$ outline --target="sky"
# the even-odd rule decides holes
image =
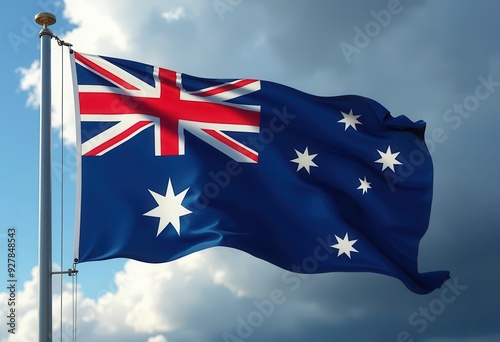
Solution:
[[[293,284],[283,281],[283,270],[244,253],[224,248],[212,248],[166,264],[152,265],[122,259],[78,264],[78,308],[76,336],[79,341],[164,342],[205,341],[369,341],[486,342],[500,340],[498,308],[500,304],[500,254],[498,250],[500,235],[498,134],[494,131],[500,127],[500,47],[498,43],[500,3],[493,0],[464,1],[384,0],[363,1],[317,0],[202,0],[154,1],[67,0],[10,2],[2,18],[2,100],[0,146],[0,287],[0,341],[37,341],[39,84],[40,27],[32,20],[37,12],[52,12],[58,20],[51,28],[55,35],[73,44],[76,51],[135,60],[203,77],[226,78],[256,78],[282,83],[311,94],[328,96],[354,94],[375,98],[394,114],[427,121],[426,140],[434,162],[434,195],[429,229],[420,244],[419,271],[449,270],[452,278],[441,288],[427,295],[412,294],[399,280],[372,273],[333,273],[294,278]],[[55,269],[72,267],[75,194],[74,114],[67,51],[52,43],[53,98],[53,261]],[[72,340],[72,278],[55,276],[54,281],[54,340]],[[16,229],[16,334],[9,333],[8,234]]]

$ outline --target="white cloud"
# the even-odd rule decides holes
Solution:
[[[26,106],[33,108],[38,108],[40,104],[40,79],[41,75],[40,66],[40,62],[36,59],[29,68],[20,67],[16,70],[21,76],[20,86],[20,90],[28,92],[28,98],[26,102]]]
[[[148,338],[147,342],[167,342],[167,339],[162,335],[156,335],[156,336]]]
[[[173,262],[164,264],[147,264],[134,261],[127,261],[123,269],[115,274],[113,281],[115,291],[103,292],[96,300],[86,297],[82,285],[78,287],[77,339],[97,342],[113,340],[128,341],[146,340],[149,336],[148,341],[167,341],[168,333],[190,330],[190,337],[210,330],[214,333],[221,329],[230,329],[236,324],[233,316],[241,302],[234,292],[250,294],[258,280],[254,279],[247,282],[241,288],[232,283],[230,291],[225,283],[221,283],[218,274],[224,273],[237,275],[236,269],[240,267],[244,269],[255,269],[256,258],[248,256],[244,258],[232,258],[230,254],[245,254],[232,250],[214,249],[207,251],[193,254]],[[32,277],[19,288],[17,328],[15,335],[7,335],[5,330],[0,331],[0,336],[5,342],[38,340],[38,267],[32,269]],[[59,277],[54,277],[53,313],[54,317],[53,324],[54,338],[58,340],[62,332],[63,340],[71,338],[73,332],[72,317],[72,286],[65,276],[63,285],[62,330],[61,326],[60,304],[61,294]],[[229,265],[219,260],[227,258],[238,259],[238,265]],[[96,276],[82,273],[78,278],[85,280]],[[214,315],[206,314],[220,307],[224,307],[224,312],[214,312]],[[0,293],[0,300],[6,303],[7,293]],[[246,302],[250,302],[254,297],[247,297]],[[226,277],[227,281],[231,284],[231,277]],[[3,308],[2,315],[7,313]],[[217,321],[218,316],[223,321]],[[59,269],[55,264],[54,269]]]
[[[0,330],[0,336],[3,342],[11,342],[34,341],[38,340],[38,319],[39,315],[38,308],[39,299],[38,298],[39,278],[38,267],[34,267],[31,272],[32,278],[21,285],[19,282],[16,294],[16,323],[15,334],[7,333],[6,329]],[[69,340],[73,330],[71,313],[73,308],[71,307],[72,291],[71,284],[64,282],[62,294],[63,298],[62,333],[64,340]],[[53,277],[53,298],[52,302],[53,310],[53,324],[54,340],[58,340],[61,334],[61,290],[60,292],[58,277]],[[77,296],[83,299],[79,303],[79,310],[83,315],[80,319],[80,327],[87,328],[88,324],[86,313],[90,311],[95,311],[93,301],[83,297],[82,291],[78,291]],[[58,269],[57,265],[54,265],[54,270]],[[6,294],[1,293],[0,299]]]
[[[162,17],[166,19],[169,22],[173,21],[177,21],[184,17],[185,16],[185,12],[183,7],[177,7],[175,10],[169,11],[162,13]]]

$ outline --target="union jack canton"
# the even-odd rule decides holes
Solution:
[[[180,73],[156,67],[142,66],[148,74],[140,75],[132,69],[137,64],[132,62],[124,63],[116,59],[78,53],[74,52],[76,63],[101,78],[100,84],[79,84],[80,118],[82,122],[115,122],[116,124],[82,143],[82,156],[101,156],[131,139],[149,127],[154,126],[154,152],[156,156],[185,155],[185,131],[189,132],[238,162],[257,163],[259,153],[232,138],[223,132],[238,132],[259,133],[260,106],[256,105],[239,104],[231,101],[241,96],[260,90],[260,81],[247,79],[235,80],[213,85],[206,85],[202,89],[188,90],[195,85],[189,83],[189,79]]]

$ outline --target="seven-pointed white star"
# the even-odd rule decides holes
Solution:
[[[317,166],[313,161],[313,160],[317,155],[318,154],[314,154],[310,155],[308,151],[308,147],[306,147],[304,152],[302,153],[296,150],[295,151],[298,157],[290,161],[298,164],[296,173],[297,172],[302,168],[305,168],[308,173],[310,174],[310,167],[317,167]]]
[[[182,202],[189,188],[186,189],[177,195],[175,194],[169,177],[166,193],[164,196],[150,190],[149,191],[154,198],[158,205],[158,206],[142,215],[153,217],[157,217],[160,218],[157,232],[157,236],[171,223],[180,236],[180,217],[191,213],[192,212],[182,206]]]
[[[358,252],[354,247],[353,249],[353,244],[357,242],[357,239],[353,240],[349,240],[347,231],[343,240],[336,235],[335,236],[335,237],[338,243],[334,245],[330,246],[337,249],[338,249],[338,257],[343,254],[346,254],[350,259],[351,257],[350,252]]]
[[[368,189],[370,189],[372,188],[370,184],[372,183],[366,180],[366,175],[363,180],[359,178],[358,178],[360,182],[360,186],[356,189],[358,189],[362,190],[362,194],[363,194],[367,193]]]
[[[340,123],[344,123],[345,125],[345,130],[346,130],[350,127],[354,128],[354,130],[357,130],[356,125],[357,124],[363,124],[357,120],[362,115],[354,115],[352,110],[352,108],[348,114],[341,112],[344,118],[338,121]]]
[[[381,158],[375,161],[375,162],[383,164],[382,166],[382,170],[383,172],[386,168],[390,168],[393,172],[395,172],[394,165],[401,165],[403,164],[396,159],[400,152],[398,152],[392,153],[390,145],[389,145],[386,152],[385,153],[379,150],[377,150],[377,151],[381,157]]]

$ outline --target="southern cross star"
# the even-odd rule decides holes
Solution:
[[[395,172],[394,165],[401,165],[403,164],[396,159],[400,152],[398,152],[392,153],[390,145],[389,145],[386,152],[385,153],[379,150],[377,150],[377,151],[381,157],[381,158],[375,161],[375,162],[383,164],[382,166],[382,170],[383,172],[386,168],[390,168],[393,172]]]
[[[335,236],[336,239],[338,243],[334,245],[330,246],[337,249],[338,249],[338,257],[342,255],[342,254],[346,254],[350,259],[351,257],[351,252],[358,252],[354,247],[353,249],[353,244],[357,242],[357,239],[353,240],[349,240],[347,231],[343,239],[342,239],[336,235]]]
[[[364,194],[368,192],[369,191],[367,190],[372,188],[370,184],[372,183],[366,180],[366,175],[363,180],[359,178],[358,179],[360,182],[360,186],[356,189],[358,189],[362,190],[362,194]]]
[[[354,115],[352,109],[351,109],[349,113],[340,112],[343,116],[343,119],[342,119],[337,122],[342,123],[346,124],[345,125],[345,130],[346,130],[350,127],[354,128],[354,130],[357,130],[356,125],[357,124],[363,124],[357,120],[362,115]]]
[[[176,195],[174,193],[170,178],[169,177],[167,189],[165,195],[162,195],[148,189],[158,205],[158,206],[144,214],[145,216],[156,217],[160,219],[158,225],[157,236],[171,223],[179,236],[180,236],[180,217],[191,213],[191,211],[182,206],[182,202],[189,188]]]
[[[296,163],[297,163],[297,173],[300,169],[305,168],[308,173],[310,173],[310,167],[317,167],[317,166],[313,161],[313,159],[318,155],[316,154],[309,154],[308,147],[306,147],[303,153],[300,152],[296,150],[295,151],[298,157],[290,161]]]

